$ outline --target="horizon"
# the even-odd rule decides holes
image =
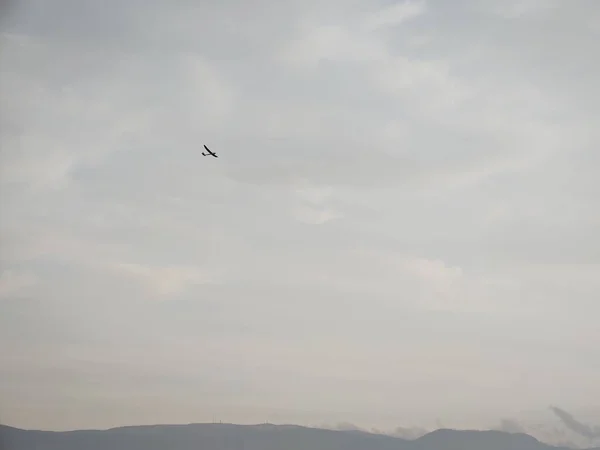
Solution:
[[[38,431],[54,433],[91,432],[104,432],[117,431],[121,429],[162,427],[169,428],[178,428],[190,426],[214,426],[252,428],[257,427],[294,428],[300,428],[310,430],[323,430],[337,432],[358,433],[377,436],[385,436],[403,441],[416,441],[429,435],[441,432],[470,433],[487,433],[494,435],[503,434],[517,436],[528,436],[546,445],[563,447],[575,450],[592,448],[591,446],[579,445],[571,441],[556,441],[540,438],[525,430],[504,430],[496,428],[467,429],[449,428],[437,428],[430,430],[411,430],[417,432],[410,434],[411,429],[395,430],[362,429],[351,424],[341,424],[336,427],[312,425],[304,425],[289,423],[251,423],[245,424],[221,422],[193,422],[191,423],[161,423],[142,425],[125,425],[109,428],[92,428],[65,430],[58,431],[51,430],[24,429],[0,423],[0,426],[23,431]]]
[[[129,428],[175,427],[188,426],[199,426],[212,425],[219,426],[254,427],[268,426],[279,427],[293,427],[320,430],[347,432],[355,432],[378,435],[383,435],[398,439],[411,440],[415,440],[425,435],[440,431],[459,431],[457,432],[487,431],[517,435],[522,434],[536,437],[525,431],[515,431],[503,430],[491,427],[489,428],[450,428],[446,427],[434,428],[430,430],[418,429],[420,432],[413,437],[402,436],[393,434],[398,430],[387,430],[362,428],[348,423],[344,423],[333,426],[325,424],[319,425],[308,425],[282,422],[282,423],[263,422],[257,423],[236,423],[230,422],[216,421],[214,422],[167,423],[138,424],[134,424],[115,426],[107,428],[84,428],[60,430],[38,429],[28,429],[6,424],[0,422],[0,426],[28,431],[36,431],[66,433],[84,431],[108,431]],[[413,428],[406,428],[406,430],[418,430]]]
[[[317,424],[286,422],[250,422],[244,423],[223,421],[215,417],[212,421],[180,422],[159,422],[119,424],[103,427],[91,427],[60,429],[29,428],[0,422],[0,426],[29,431],[57,432],[62,433],[85,431],[108,431],[126,428],[171,427],[202,425],[218,425],[248,427],[273,426],[278,427],[294,427],[334,431],[357,432],[378,435],[383,435],[395,438],[412,441],[437,431],[478,432],[490,431],[518,435],[526,435],[548,445],[562,446],[574,449],[586,449],[600,445],[600,427],[591,426],[580,421],[567,412],[551,406],[559,420],[557,424],[528,423],[513,419],[504,419],[495,425],[475,427],[460,427],[443,425],[438,419],[436,426],[425,428],[414,426],[398,426],[388,429],[361,426],[350,422],[324,423]],[[596,437],[584,435],[590,433],[596,433]]]
[[[28,429],[22,428],[8,424],[0,423],[0,426],[18,429],[26,431],[63,432],[67,433],[77,431],[105,431],[116,430],[124,428],[143,428],[161,426],[167,427],[172,426],[177,427],[181,426],[208,425],[215,425],[249,427],[271,426],[280,427],[294,427],[333,431],[352,432],[358,432],[370,434],[379,434],[397,438],[410,440],[411,439],[392,435],[394,430],[363,429],[352,424],[340,424],[339,426],[317,425],[307,425],[283,422],[281,423],[263,422],[251,423],[237,423],[218,421],[213,422],[166,423],[138,424],[134,424],[115,426],[107,428],[86,428],[59,430],[39,429]],[[447,428],[437,428],[424,432],[423,435],[439,431],[496,431],[501,433],[514,434],[529,434],[521,431],[514,431],[500,430],[492,428],[472,429]],[[348,425],[348,429],[343,427]]]
[[[517,427],[585,442],[600,438],[600,235],[600,152],[600,59],[592,57],[600,40],[600,2],[593,0],[299,0],[207,1],[125,0],[102,2],[23,0],[0,4],[0,420],[40,429],[83,428],[117,423],[177,423],[221,417],[231,422],[347,423],[380,430],[403,426],[430,429],[440,423],[456,428]],[[201,156],[205,145],[219,158]]]

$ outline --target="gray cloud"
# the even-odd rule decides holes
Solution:
[[[517,421],[512,419],[502,419],[500,423],[496,429],[507,432],[512,433],[527,433],[526,429]]]
[[[343,422],[338,424],[333,428],[337,430],[348,431],[367,431],[349,422]]]
[[[423,428],[417,427],[397,427],[391,434],[398,437],[405,439],[413,440],[418,438],[426,434],[430,431]]]
[[[599,396],[595,360],[600,339],[597,323],[600,270],[598,230],[598,61],[595,57],[600,11],[595,1],[561,2],[464,0],[403,3],[353,1],[215,2],[125,0],[108,5],[72,0],[14,2],[2,23],[0,65],[0,350],[3,355],[3,420],[27,427],[113,426],[121,422],[204,421],[218,414],[224,421],[261,422],[268,416],[290,421],[364,424],[365,428],[392,430],[399,422],[430,430],[439,416],[448,427],[486,426],[512,411],[537,409],[549,400],[581,407]],[[219,160],[200,157],[203,142],[220,153]],[[203,404],[194,393],[194,379],[201,393],[214,392]],[[85,379],[96,371],[106,376],[103,382]],[[154,390],[152,400],[139,400]]]
[[[576,419],[569,413],[562,409],[554,406],[550,408],[560,419],[569,429],[582,436],[586,437],[590,439],[600,438],[600,427],[597,426],[595,427],[580,422]]]

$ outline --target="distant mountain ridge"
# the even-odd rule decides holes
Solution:
[[[330,430],[292,425],[261,424],[257,425],[207,424],[131,426],[100,430],[82,430],[62,432],[27,430],[0,425],[0,450],[200,450],[430,450],[570,450],[566,447],[556,447],[545,444],[527,434],[498,431],[480,431],[439,429],[413,440],[355,430]]]

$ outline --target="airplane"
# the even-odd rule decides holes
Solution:
[[[202,152],[202,155],[205,156],[209,156],[209,155],[214,157],[217,158],[218,156],[213,152],[205,145],[204,146],[208,153],[206,153]]]

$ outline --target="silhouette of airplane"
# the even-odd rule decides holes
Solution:
[[[216,154],[209,149],[208,148],[205,144],[204,147],[207,151],[209,153],[206,153],[202,152],[202,155],[205,156],[212,156],[216,158],[219,157]]]

